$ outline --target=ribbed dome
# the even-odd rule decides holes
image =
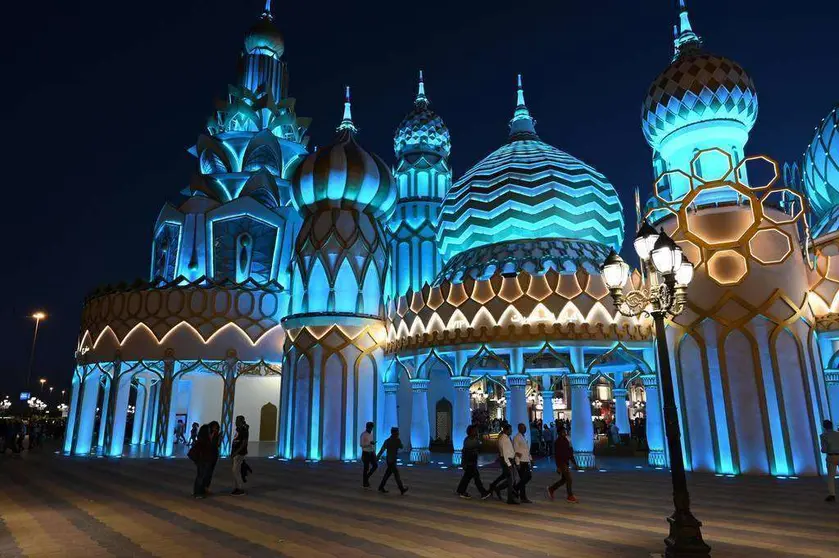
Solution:
[[[839,204],[839,113],[836,106],[817,128],[814,137],[804,155],[803,171],[805,188],[811,205],[815,213],[819,216],[826,214],[834,207]]]
[[[541,141],[535,133],[533,120],[524,104],[523,91],[519,88],[519,101],[511,127],[510,140],[470,169],[450,190],[442,204],[438,233],[438,245],[445,261],[471,248],[502,242],[556,238],[591,241],[619,249],[622,242],[624,225],[622,207],[614,188],[602,174],[580,160]]]
[[[394,150],[397,158],[406,153],[423,151],[435,153],[443,157],[448,157],[451,149],[450,133],[441,117],[430,108],[430,104],[425,94],[422,72],[420,72],[419,88],[413,109],[405,117],[397,129],[394,139]]]
[[[245,39],[245,49],[247,53],[253,53],[254,51],[265,50],[269,51],[275,58],[279,59],[282,55],[284,51],[284,38],[273,22],[273,16],[271,12],[271,0],[267,0],[263,13],[258,21],[247,33]]]
[[[352,123],[348,87],[343,121],[338,128],[335,140],[329,145],[307,156],[297,169],[292,182],[293,199],[297,208],[302,212],[312,212],[316,209],[335,208],[354,208],[378,218],[388,217],[395,207],[397,192],[391,171],[381,158],[364,150],[355,139],[356,128]]]

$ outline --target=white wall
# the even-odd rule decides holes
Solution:
[[[278,408],[280,404],[280,392],[281,380],[280,376],[269,376],[265,377],[253,376],[243,376],[237,379],[234,406],[234,418],[239,415],[243,415],[250,426],[250,441],[256,442],[260,440],[260,415],[262,407],[267,403],[271,403]],[[267,439],[276,440],[277,432],[275,429]]]

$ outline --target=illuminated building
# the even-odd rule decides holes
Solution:
[[[171,456],[174,420],[221,422],[228,450],[233,416],[244,413],[284,459],[356,460],[365,423],[374,420],[380,440],[397,425],[414,462],[429,461],[432,451],[451,450],[457,463],[466,426],[478,416],[526,423],[535,418],[570,420],[572,441],[580,466],[595,467],[594,420],[602,415],[628,435],[632,418],[644,417],[651,467],[668,465],[651,322],[619,315],[598,270],[611,249],[621,249],[627,229],[616,189],[593,166],[539,139],[519,76],[507,141],[454,180],[449,161],[452,145],[448,128],[430,106],[421,74],[414,106],[395,130],[393,167],[360,146],[347,88],[343,116],[332,142],[311,154],[307,148],[308,119],[296,117],[294,98],[288,97],[282,36],[272,23],[270,4],[246,38],[241,77],[191,150],[200,164],[180,206],[165,205],[154,227],[150,281],[99,289],[86,300],[78,349],[66,453],[121,455],[127,405],[137,399],[132,444],[150,443],[154,455]],[[777,163],[745,151],[758,111],[757,91],[747,72],[733,60],[706,52],[681,1],[671,63],[652,83],[642,107],[642,131],[653,152],[654,191],[637,216],[670,233],[697,268],[685,311],[667,325],[687,468],[724,474],[806,475],[821,472],[817,441],[822,418],[839,414],[839,146],[836,110],[820,125],[802,163],[803,183],[779,184]],[[107,420],[96,430],[95,409],[101,399]],[[817,221],[811,228],[808,197]],[[641,284],[638,270],[628,280]]]

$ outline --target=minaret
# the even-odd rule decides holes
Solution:
[[[521,74],[517,75],[517,102],[513,117],[510,122],[510,135],[509,142],[525,139],[538,139],[535,129],[535,120],[531,115],[526,105]]]
[[[432,110],[426,93],[423,74],[420,70],[417,93],[414,102],[414,107],[406,116],[395,133],[394,148],[397,159],[394,169],[399,194],[396,210],[388,225],[392,261],[389,294],[395,298],[405,295],[409,290],[418,291],[425,285],[433,282],[444,264],[436,246],[435,235],[441,202],[451,185],[451,169],[448,162],[450,150],[450,134],[442,119]]]
[[[266,0],[262,14],[256,24],[251,28],[246,36],[242,59],[241,86],[254,93],[261,92],[271,92],[275,100],[279,101],[287,96],[287,71],[285,63],[281,58],[284,51],[284,38],[275,25],[271,4],[271,0]]]
[[[384,425],[384,344],[387,338],[384,317],[384,287],[388,270],[388,251],[383,224],[392,212],[397,197],[392,174],[380,157],[364,150],[356,141],[357,129],[353,121],[348,87],[345,91],[343,116],[332,143],[309,155],[298,166],[292,181],[292,195],[304,221],[296,239],[292,266],[291,312],[282,322],[285,336],[278,454],[287,458],[321,460],[354,459],[359,457],[358,439],[367,421],[376,422],[381,436],[393,425]]]

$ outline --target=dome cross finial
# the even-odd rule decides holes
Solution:
[[[535,125],[535,121],[532,117],[525,103],[524,93],[521,74],[517,74],[517,102],[513,117],[510,123],[510,140],[513,141],[527,137],[536,138]]]
[[[351,105],[350,87],[346,85],[345,92],[345,96],[343,116],[342,121],[336,130],[341,131],[348,130],[354,133],[358,131],[352,120]]]
[[[688,10],[686,6],[685,0],[678,0],[679,16],[678,24],[674,26],[674,60],[683,54],[687,53],[694,52],[701,47],[701,39],[693,30],[689,18]]]

